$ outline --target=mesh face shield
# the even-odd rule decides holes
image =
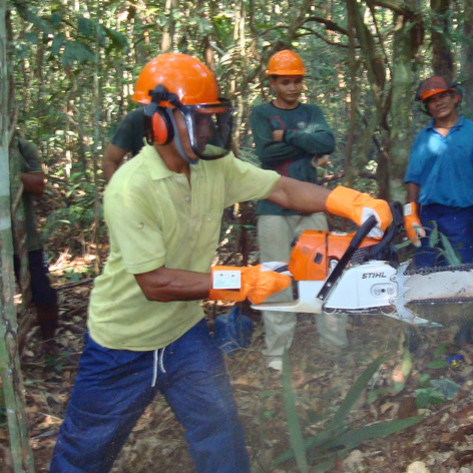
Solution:
[[[215,104],[189,105],[175,104],[176,108],[182,113],[186,123],[190,145],[193,151],[200,159],[211,160],[222,158],[230,151],[231,143],[232,121],[233,110],[230,101],[225,99],[219,99],[221,103]]]

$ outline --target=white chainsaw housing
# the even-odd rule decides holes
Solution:
[[[260,304],[252,307],[259,310],[267,310],[316,313],[321,313],[324,309],[353,310],[368,309],[378,307],[391,306],[398,293],[396,278],[396,269],[386,262],[376,260],[346,269],[324,303],[316,297],[325,281],[298,281],[298,299],[293,301]]]
[[[251,306],[257,310],[320,314],[325,311],[360,312],[378,308],[383,315],[411,324],[418,325],[439,326],[441,325],[417,316],[404,306],[406,301],[404,297],[406,290],[404,286],[406,278],[404,273],[408,263],[404,263],[397,269],[385,261],[373,260],[346,269],[329,293],[325,301],[320,300],[317,296],[326,281],[298,281],[298,298],[294,301],[267,303]]]
[[[398,291],[396,280],[396,269],[384,261],[369,261],[369,262],[347,269],[343,274],[341,278],[329,295],[325,303],[325,309],[355,310],[389,306],[393,305],[393,300],[397,297]]]

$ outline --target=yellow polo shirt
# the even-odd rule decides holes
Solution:
[[[199,301],[156,302],[147,300],[133,275],[151,271],[160,267],[208,272],[218,244],[223,210],[237,202],[267,198],[280,178],[276,172],[264,170],[235,158],[232,154],[214,161],[200,161],[191,167],[191,182],[183,175],[169,170],[153,147],[146,146],[135,158],[125,164],[116,172],[108,186],[104,198],[104,216],[109,230],[110,254],[102,274],[96,278],[90,299],[88,325],[91,337],[99,344],[109,348],[142,351],[161,348],[176,340],[203,318],[204,314]]]

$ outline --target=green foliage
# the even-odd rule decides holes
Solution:
[[[418,387],[415,391],[416,395],[416,404],[418,408],[427,408],[433,405],[443,403],[447,400],[451,400],[454,399],[461,389],[461,386],[448,378],[442,377],[439,379],[431,379],[430,375],[426,374],[418,381]]]
[[[291,446],[291,450],[283,453],[273,460],[273,468],[295,457],[300,473],[309,472],[309,463],[306,454],[310,452],[316,460],[315,470],[311,467],[310,471],[323,473],[331,470],[335,464],[335,458],[342,458],[362,442],[399,432],[418,423],[424,417],[420,416],[374,424],[363,427],[355,427],[347,419],[350,412],[358,401],[372,377],[382,364],[383,358],[381,357],[373,361],[360,376],[348,392],[340,406],[336,410],[333,416],[328,413],[322,416],[323,426],[318,434],[304,438],[296,408],[297,400],[290,383],[290,370],[287,352],[283,358],[283,391]]]
[[[429,245],[431,248],[435,248],[437,252],[443,256],[446,262],[450,265],[461,265],[461,258],[452,246],[449,240],[443,233],[438,230],[437,222],[432,222],[433,227],[431,232],[429,236]]]
[[[56,237],[67,243],[72,250],[83,250],[83,248],[74,248],[74,244],[80,244],[86,241],[91,241],[91,233],[94,229],[95,218],[96,189],[91,177],[91,171],[87,170],[84,172],[77,172],[73,174],[67,179],[64,175],[61,182],[64,186],[63,192],[64,198],[61,202],[61,206],[49,213],[43,227],[43,238],[46,240]],[[104,231],[103,227],[94,230]]]

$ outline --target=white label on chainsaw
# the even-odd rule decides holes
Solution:
[[[241,289],[241,271],[235,270],[213,270],[213,289]]]

